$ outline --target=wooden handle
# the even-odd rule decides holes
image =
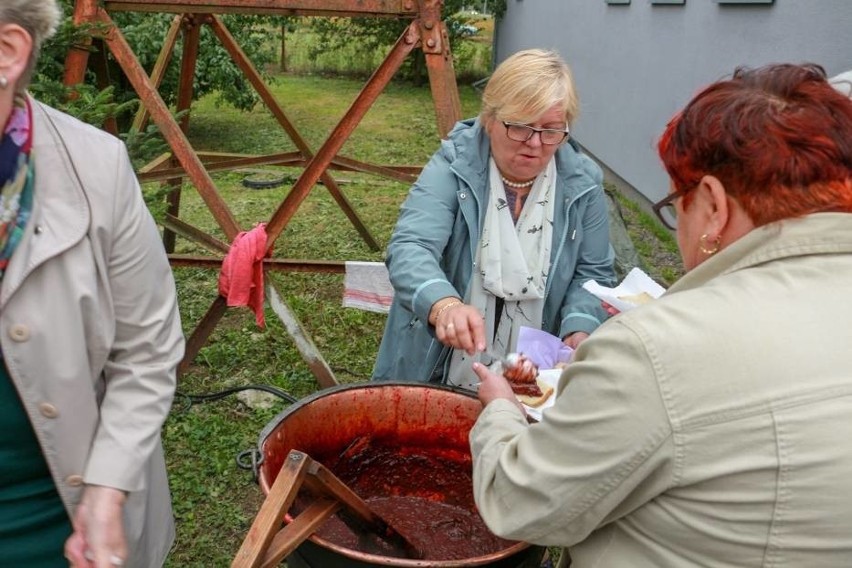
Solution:
[[[265,553],[276,534],[279,530],[286,514],[292,504],[307,473],[309,464],[312,460],[305,454],[294,450],[290,452],[276,478],[232,564],[231,568],[260,568],[263,564]]]
[[[312,535],[329,517],[339,510],[341,506],[340,502],[333,499],[319,498],[275,535],[263,559],[262,568],[276,568],[282,560],[291,554],[301,543]]]
[[[424,551],[416,546],[411,539],[372,510],[366,502],[323,465],[311,459],[305,483],[314,490],[320,491],[339,501],[346,512],[351,513],[363,527],[373,532],[388,542],[400,547],[405,551],[409,558],[418,559],[424,558]]]
[[[372,531],[387,541],[400,547],[412,558],[420,559],[424,557],[423,551],[376,513],[353,491],[329,470],[302,452],[291,450],[283,464],[246,537],[232,563],[230,568],[273,568],[308,538],[335,512],[344,509],[365,529]],[[317,498],[311,505],[282,528],[285,515],[292,505],[302,485],[312,491]]]

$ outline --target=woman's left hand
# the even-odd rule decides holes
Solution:
[[[73,518],[73,533],[65,543],[65,554],[72,567],[99,568],[114,568],[125,564],[127,552],[123,521],[123,508],[126,498],[124,491],[108,487],[91,485],[86,487],[81,501]]]
[[[580,343],[589,337],[589,334],[584,332],[575,332],[570,334],[563,339],[563,343],[567,346],[573,349],[577,349]]]
[[[477,352],[485,350],[486,345],[484,320],[480,311],[473,306],[459,302],[446,309],[441,316],[440,321],[436,322],[436,336],[441,343],[448,346],[466,351],[471,356]]]
[[[602,307],[606,312],[609,316],[614,316],[620,313],[620,310],[619,310],[610,304],[606,302],[602,301],[601,304]]]

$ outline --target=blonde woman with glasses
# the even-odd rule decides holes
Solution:
[[[485,89],[480,117],[458,123],[420,175],[404,203],[388,248],[386,263],[396,292],[374,370],[374,380],[405,380],[442,383],[473,389],[478,382],[471,364],[515,351],[521,327],[539,328],[563,339],[565,344],[575,349],[607,316],[599,302],[581,287],[589,278],[610,286],[615,277],[601,170],[570,141],[570,127],[578,111],[578,100],[569,68],[557,53],[535,49],[516,53],[498,66]]]

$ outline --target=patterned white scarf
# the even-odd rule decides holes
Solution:
[[[512,219],[500,174],[492,157],[490,161],[488,201],[472,282],[465,302],[478,308],[485,315],[486,333],[489,351],[499,356],[515,351],[520,326],[541,328],[545,289],[550,266],[556,178],[555,161],[552,157],[544,170],[535,180],[516,225]],[[469,356],[462,350],[453,350],[447,380],[450,384],[470,389],[479,382],[472,370],[471,365],[480,355]],[[495,333],[496,300],[499,296],[504,301],[497,328]]]

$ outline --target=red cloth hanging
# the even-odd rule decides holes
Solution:
[[[259,223],[252,230],[240,232],[234,239],[227,254],[223,261],[218,283],[219,294],[226,298],[228,307],[241,306],[248,306],[255,312],[257,326],[264,327],[265,323],[263,306],[264,300],[263,259],[266,255],[267,237],[264,223]]]

